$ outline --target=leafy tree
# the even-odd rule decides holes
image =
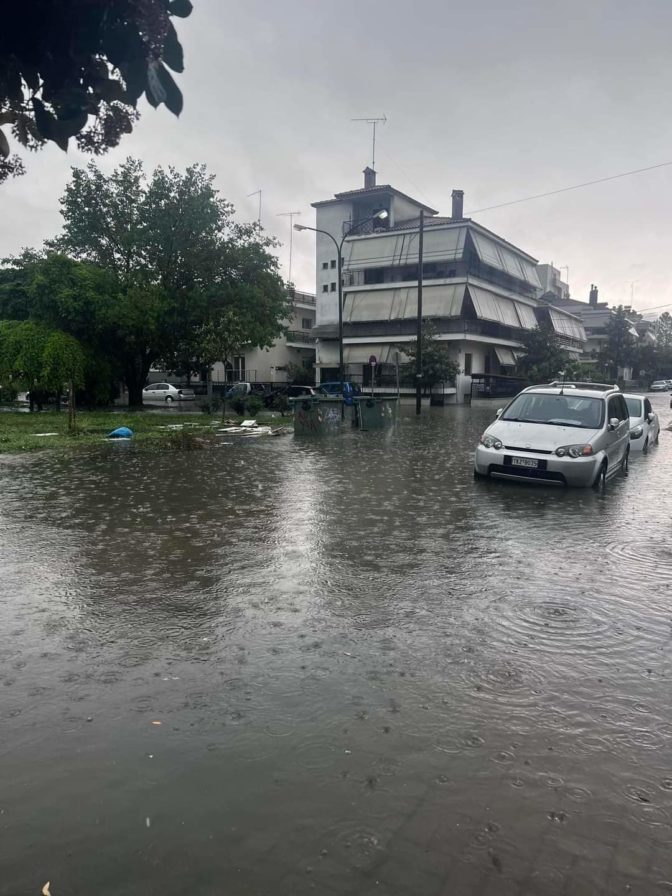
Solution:
[[[672,364],[672,316],[668,311],[662,313],[654,325],[654,334],[656,338],[656,348],[660,358],[662,365],[669,368]]]
[[[524,377],[531,383],[540,383],[549,382],[557,379],[561,372],[566,369],[569,361],[569,354],[562,349],[555,331],[550,326],[542,326],[526,331],[522,338],[523,354],[517,364],[517,372]]]
[[[76,431],[76,389],[84,383],[85,357],[84,352],[78,341],[72,336],[61,331],[53,331],[47,338],[42,357],[42,378],[47,388],[55,391],[59,397],[64,383],[68,383],[68,429],[71,433]]]
[[[197,355],[206,369],[207,394],[208,402],[212,404],[212,379],[211,368],[214,363],[221,361],[225,367],[228,360],[239,353],[245,341],[245,331],[238,314],[232,309],[227,309],[215,318],[209,320],[200,327],[197,334],[197,343],[196,347]]]
[[[287,378],[289,382],[294,384],[311,386],[315,384],[315,376],[314,371],[300,364],[289,363],[287,366]]]
[[[421,345],[421,384],[431,392],[433,387],[440,384],[451,382],[459,372],[459,366],[450,356],[448,347],[445,343],[438,340],[438,332],[434,324],[430,320],[424,319],[423,323]],[[418,345],[417,341],[399,347],[409,357],[409,361],[403,365],[403,373],[406,380],[416,382],[416,364]]]
[[[74,432],[75,422],[75,390],[83,382],[85,361],[84,350],[75,338],[58,330],[50,330],[42,324],[29,321],[0,321],[0,380],[21,384],[31,392],[31,411],[36,401],[40,405],[40,395],[54,391],[59,398],[64,384],[69,385],[69,429]]]
[[[0,379],[17,381],[30,390],[44,388],[43,369],[43,355],[50,332],[43,325],[30,321],[0,321]]]
[[[635,347],[637,340],[630,332],[632,325],[629,319],[629,312],[622,306],[618,306],[610,316],[606,329],[607,340],[598,354],[598,360],[605,372],[606,377],[616,382],[619,369],[631,366],[636,359]]]
[[[130,405],[142,404],[142,390],[151,364],[160,359],[167,369],[186,372],[197,369],[201,362],[202,328],[232,309],[245,329],[244,343],[262,347],[269,345],[282,333],[290,304],[278,272],[278,261],[269,251],[276,243],[263,235],[257,225],[240,225],[233,219],[233,206],[219,197],[212,176],[199,164],[182,171],[158,168],[148,180],[139,161],[129,159],[107,177],[92,162],[85,170],[75,170],[62,201],[64,232],[53,246],[107,272],[116,282],[118,295],[108,312],[114,330],[111,339],[127,385]]]
[[[0,31],[0,125],[9,125],[14,138],[24,147],[33,151],[51,140],[65,151],[72,137],[81,150],[99,155],[116,146],[138,119],[137,104],[143,93],[154,108],[162,103],[177,116],[182,110],[182,95],[169,70],[183,72],[183,53],[172,18],[189,16],[192,10],[191,0],[26,0],[4,9]],[[20,157],[11,154],[6,133],[0,128],[0,182],[24,172]]]

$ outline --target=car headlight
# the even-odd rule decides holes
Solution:
[[[483,446],[487,448],[493,448],[499,450],[504,446],[500,439],[497,438],[492,435],[486,433],[481,437],[480,441]]]
[[[590,456],[593,454],[593,449],[591,444],[580,444],[578,445],[572,445],[559,447],[555,450],[555,454],[559,457],[569,456],[569,457],[574,458]]]
[[[632,439],[636,439],[640,438],[643,434],[643,428],[640,424],[631,430],[630,437]]]

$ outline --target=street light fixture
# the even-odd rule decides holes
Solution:
[[[337,253],[338,299],[338,330],[339,352],[339,376],[342,398],[345,399],[344,388],[344,357],[343,334],[343,299],[342,276],[342,250],[345,240],[357,229],[368,222],[376,220],[384,221],[390,216],[387,210],[382,209],[374,214],[352,225],[343,235],[340,242],[328,231],[299,224],[294,224],[294,229],[298,231],[308,230],[328,236],[335,245]],[[342,407],[342,420],[344,417],[344,401]]]

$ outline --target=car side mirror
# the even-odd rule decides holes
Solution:
[[[499,408],[499,410],[498,408],[495,415],[497,419],[498,418],[499,418],[503,412],[504,409],[503,408]]]
[[[655,418],[655,414],[651,412],[647,416],[647,421],[650,423],[652,423]]]
[[[611,431],[615,431],[618,427],[620,423],[619,419],[615,417],[614,417],[609,420],[608,426],[608,430]]]

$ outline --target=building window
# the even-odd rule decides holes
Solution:
[[[332,259],[330,263],[331,268],[334,269],[336,268],[337,263],[335,259]]]
[[[327,292],[329,291],[329,287],[328,284],[323,284],[322,288],[322,292],[326,293]]]
[[[472,353],[465,353],[464,360],[464,376],[471,376],[472,372]]]
[[[327,270],[329,267],[328,261],[327,263],[326,261],[322,263],[322,268],[323,270]]]
[[[302,318],[301,325],[302,329],[312,329],[313,323],[312,319],[310,318]]]
[[[337,285],[336,282],[331,282],[330,287],[330,291],[335,293]]]

